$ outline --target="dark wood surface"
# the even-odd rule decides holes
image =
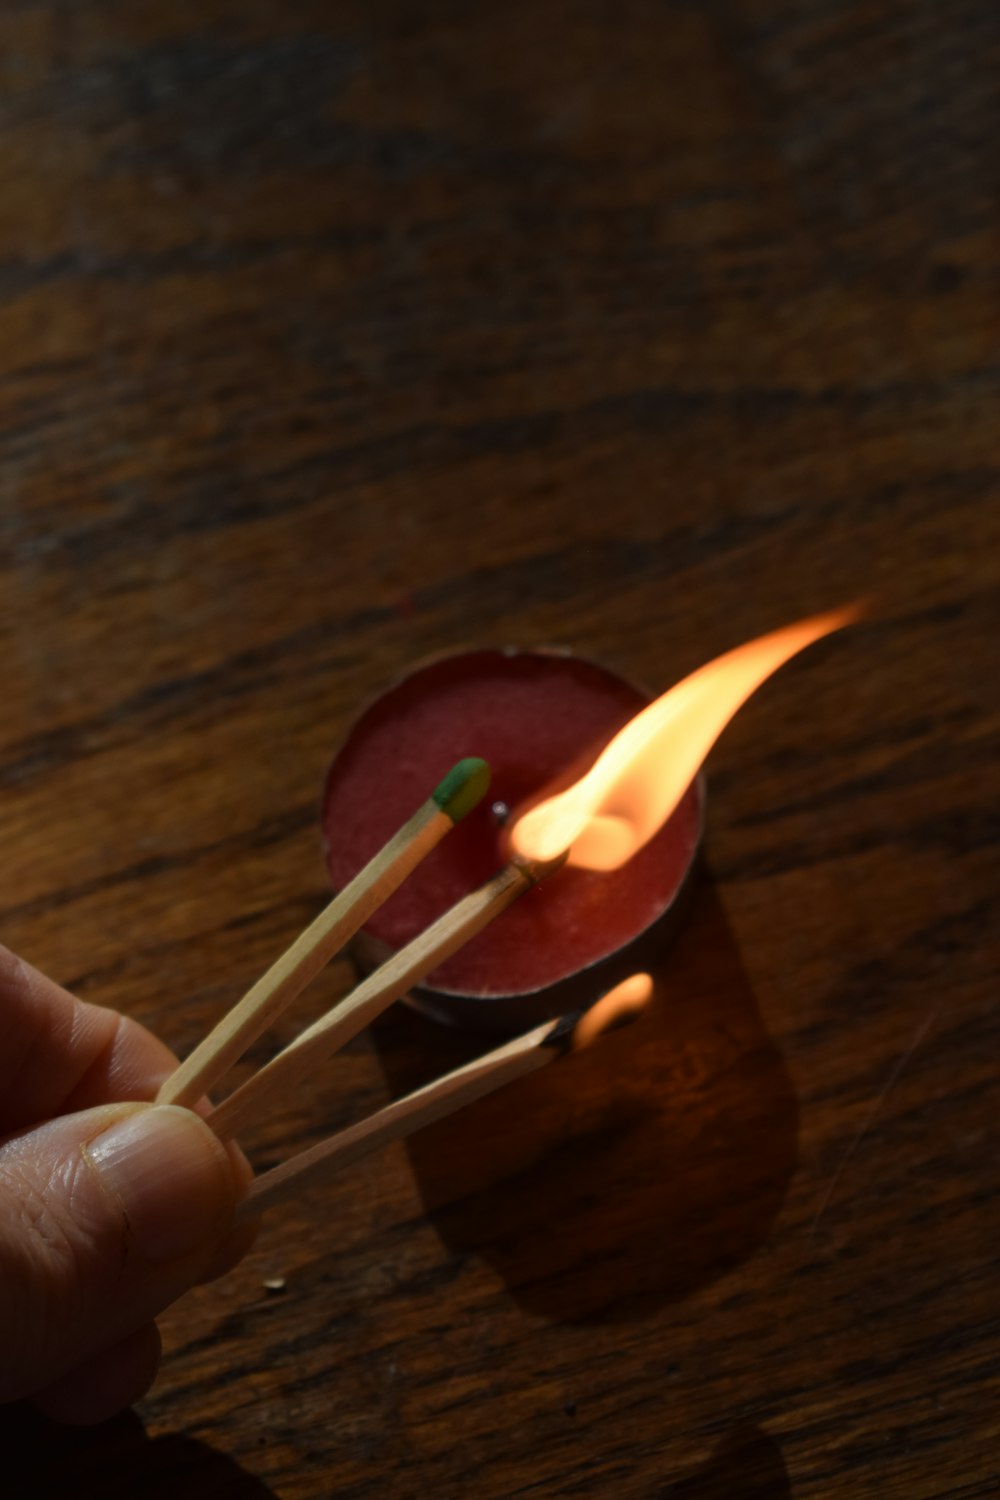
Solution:
[[[708,875],[642,1026],[351,1172],[274,1219],[241,1270],[169,1311],[160,1383],[136,1413],[89,1434],[61,1434],[20,1410],[3,1415],[5,1463],[36,1465],[28,1492],[93,1497],[725,1497],[988,1497],[1000,1492],[996,1066],[995,834],[998,331],[996,4],[808,0],[481,5],[257,0],[9,0],[0,13],[0,526],[2,939],[82,995],[129,1010],[185,1051],[312,915],[326,894],[316,809],[326,761],[357,707],[412,662],[455,643],[566,643],[658,688],[746,637],[863,594],[870,617],[791,665],[741,714],[709,762]],[[263,1166],[459,1056],[464,1044],[401,1010],[356,1043],[247,1145]],[[312,1014],[346,979],[341,963],[298,1014]]]

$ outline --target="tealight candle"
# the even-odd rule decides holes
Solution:
[[[688,883],[702,832],[703,791],[697,770],[734,712],[779,665],[858,614],[850,608],[812,618],[736,648],[690,675],[651,703],[619,678],[589,663],[553,653],[473,652],[436,662],[384,695],[358,722],[328,775],[324,811],[331,873],[340,890],[330,902],[160,1089],[159,1102],[187,1102],[203,1093],[298,994],[344,940],[366,927],[381,966],[207,1114],[220,1139],[230,1138],[271,1100],[300,1082],[414,985],[433,1015],[522,1034],[265,1174],[242,1205],[247,1213],[283,1201],[300,1186],[432,1121],[599,1035],[646,1004],[652,982],[636,968],[649,962]],[[488,820],[479,811],[490,778],[486,760],[468,753],[474,740],[498,771]],[[459,758],[426,796],[414,794],[452,758]],[[410,883],[422,860],[431,878]]]
[[[365,925],[359,948],[368,966],[397,950],[500,867],[509,856],[509,819],[539,796],[577,779],[614,735],[650,701],[647,695],[604,668],[566,653],[481,650],[451,656],[419,669],[380,697],[357,721],[329,771],[322,813],[328,865],[334,888],[343,889],[444,767],[463,754],[482,756],[492,768],[491,789],[481,803]],[[562,869],[527,894],[430,975],[411,998],[433,1016],[491,1031],[515,1031],[587,1004],[629,974],[649,966],[664,947],[691,879],[703,829],[704,785],[696,779],[662,828],[619,870]]]

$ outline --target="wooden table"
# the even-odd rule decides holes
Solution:
[[[305,1497],[988,1497],[1000,1492],[997,1269],[996,948],[989,943],[996,829],[997,287],[995,0],[938,5],[797,3],[428,5],[317,0],[9,0],[0,14],[0,543],[4,941],[83,995],[130,1011],[184,1051],[318,909],[326,890],[315,811],[327,759],[359,704],[418,658],[458,643],[566,643],[656,687],[765,629],[864,594],[869,618],[793,663],[744,710],[710,759],[709,877],[662,975],[667,998],[644,1028],[491,1100],[315,1192],[269,1223],[242,1269],[168,1312],[163,1376],[139,1411],[89,1433],[62,1433],[20,1409],[2,1416],[6,1463],[36,1465],[22,1496]],[[465,1044],[400,1009],[336,1060],[313,1096],[298,1095],[247,1144],[265,1165],[457,1057]],[[346,979],[340,963],[302,1010],[312,1015]]]

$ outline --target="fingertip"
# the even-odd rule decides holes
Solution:
[[[254,1225],[234,1227],[235,1209],[252,1174],[238,1147],[223,1144],[204,1121],[184,1108],[133,1103],[110,1105],[53,1120],[7,1139],[0,1154],[0,1192],[15,1209],[0,1288],[0,1328],[16,1340],[17,1360],[8,1369],[0,1352],[0,1399],[16,1399],[42,1388],[45,1410],[65,1421],[96,1421],[142,1394],[137,1376],[111,1361],[111,1372],[78,1417],[72,1382],[51,1379],[68,1366],[82,1366],[93,1350],[112,1344],[145,1324],[197,1282],[224,1274],[247,1252],[254,1238]],[[155,1367],[149,1334],[143,1345],[150,1380]],[[27,1202],[34,1206],[30,1215],[15,1208]]]
[[[204,1260],[229,1232],[241,1190],[231,1154],[199,1116],[179,1106],[153,1105],[135,1107],[85,1144],[83,1154],[87,1165],[93,1169],[107,1198],[119,1208],[119,1218],[103,1217],[103,1234],[119,1235],[121,1223],[127,1227],[128,1245],[150,1265],[181,1263],[201,1253]]]
[[[199,1279],[200,1283],[210,1282],[218,1279],[234,1269],[250,1250],[256,1240],[260,1225],[260,1219],[253,1219],[234,1227],[223,1240]],[[228,1141],[226,1147],[237,1189],[237,1202],[242,1198],[253,1179],[254,1173],[246,1157],[235,1141]]]
[[[225,1148],[229,1158],[237,1188],[238,1198],[242,1197],[254,1177],[253,1169],[242,1150],[236,1141],[230,1140],[225,1143]]]

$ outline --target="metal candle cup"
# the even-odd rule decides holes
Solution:
[[[356,942],[360,962],[371,968],[498,869],[509,855],[505,822],[527,803],[577,779],[617,731],[650,701],[649,696],[601,666],[566,653],[481,650],[435,660],[386,691],[356,722],[328,772],[322,812],[327,860],[333,886],[340,890],[446,766],[463,755],[481,755],[492,767],[493,783],[483,801],[369,922]],[[526,895],[424,981],[410,998],[417,1007],[438,1019],[481,1031],[510,1034],[590,1003],[631,973],[654,964],[670,939],[692,879],[703,832],[704,786],[698,777],[659,833],[618,871],[563,869]]]

